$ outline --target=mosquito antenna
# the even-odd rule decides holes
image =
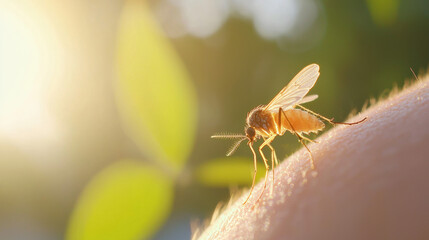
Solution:
[[[236,150],[239,146],[242,141],[246,139],[246,137],[242,137],[244,138],[238,140],[231,146],[226,155],[227,156],[231,156]]]
[[[219,133],[221,134],[216,134],[210,137],[213,138],[228,139],[245,138],[245,136],[241,134],[229,133]]]
[[[410,69],[417,81],[419,81],[419,79],[411,67],[410,68]]]

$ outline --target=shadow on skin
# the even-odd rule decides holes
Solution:
[[[391,97],[376,104],[348,121],[356,121],[367,115],[367,122],[353,126],[336,126],[317,139],[319,143],[309,145],[315,159],[316,171],[311,171],[308,152],[303,148],[281,163],[276,169],[273,195],[266,191],[259,202],[255,203],[264,182],[257,185],[248,203],[243,207],[242,203],[247,195],[246,192],[213,221],[198,239],[370,239],[429,239],[429,93],[429,75],[424,81],[420,81]]]

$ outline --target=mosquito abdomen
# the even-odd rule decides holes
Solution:
[[[297,109],[289,109],[291,110],[286,110],[285,113],[287,115],[288,121],[284,115],[282,117],[282,129],[285,129],[293,133],[293,129],[297,132],[299,133],[303,132],[304,133],[309,133],[313,132],[316,133],[321,130],[325,127],[324,123],[315,116],[305,111]],[[276,117],[278,120],[278,116],[276,113]],[[292,124],[293,128],[294,129],[289,125]]]

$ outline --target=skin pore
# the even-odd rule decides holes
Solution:
[[[348,121],[356,121],[364,117],[369,117],[365,122],[352,126],[336,126],[316,139],[317,143],[308,144],[315,160],[316,170],[311,170],[308,152],[303,148],[280,163],[275,172],[274,191],[272,195],[267,190],[257,203],[256,200],[263,186],[263,181],[256,185],[252,196],[246,204],[242,205],[247,192],[237,199],[213,221],[201,235],[199,239],[334,239],[429,239],[429,79],[427,75],[423,80],[376,104]],[[271,172],[267,186],[272,185]]]

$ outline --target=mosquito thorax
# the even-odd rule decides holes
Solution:
[[[247,116],[246,122],[248,126],[253,126],[254,122],[260,121],[260,116],[262,112],[263,111],[262,106],[259,106],[255,108],[248,113]]]

